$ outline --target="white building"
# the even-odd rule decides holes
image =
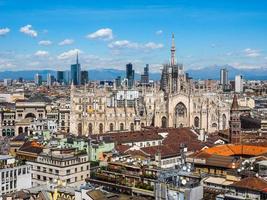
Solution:
[[[31,181],[32,183],[31,176],[31,169],[29,165],[21,164],[12,157],[7,155],[0,155],[0,200],[2,195],[18,191],[23,189],[27,189],[31,187]]]
[[[38,156],[36,162],[28,162],[32,167],[32,183],[34,187],[39,185],[46,184],[48,180],[49,182],[57,180],[65,183],[69,186],[77,186],[81,185],[90,174],[90,166],[89,159],[87,154],[82,154],[74,150],[76,149],[61,149],[44,149],[42,153]]]
[[[240,75],[236,75],[235,78],[235,92],[240,93],[244,92],[243,91],[243,77]]]

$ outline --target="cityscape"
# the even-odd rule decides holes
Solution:
[[[267,40],[267,3],[259,0],[251,1],[234,0],[230,1],[173,1],[169,0],[125,1],[56,1],[46,0],[12,1],[0,0],[0,200],[195,200],[267,200]]]

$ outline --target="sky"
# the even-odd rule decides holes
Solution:
[[[267,68],[267,1],[263,0],[178,0],[68,0],[62,1],[56,0],[0,0],[0,71],[11,70],[35,70],[44,69],[65,70],[69,69],[71,64],[75,62],[76,53],[79,52],[79,58],[83,69],[114,68],[123,70],[128,62],[132,62],[137,72],[141,72],[146,63],[150,64],[150,71],[160,72],[161,65],[170,61],[171,36],[173,32],[175,36],[177,62],[184,64],[184,69],[196,69],[216,65],[231,65],[237,68]]]

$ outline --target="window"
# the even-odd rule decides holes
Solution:
[[[120,123],[120,131],[123,131],[124,129],[124,124],[122,123]]]
[[[103,124],[101,122],[99,125],[99,134],[103,134]]]
[[[91,123],[89,123],[88,128],[88,132],[90,136],[92,133],[93,128]]]
[[[185,106],[181,101],[180,104],[179,102],[175,108],[175,115],[179,117],[185,117],[186,115],[187,110]]]
[[[113,123],[110,123],[110,131],[113,131],[114,130]]]
[[[199,128],[199,117],[195,117],[194,120],[194,126],[197,128]]]
[[[130,130],[133,131],[134,131],[134,123],[131,123],[130,126]]]

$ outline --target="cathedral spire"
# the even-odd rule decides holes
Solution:
[[[171,54],[171,66],[174,66],[176,64],[176,60],[175,55],[176,50],[175,46],[174,33],[172,33],[172,39]]]

